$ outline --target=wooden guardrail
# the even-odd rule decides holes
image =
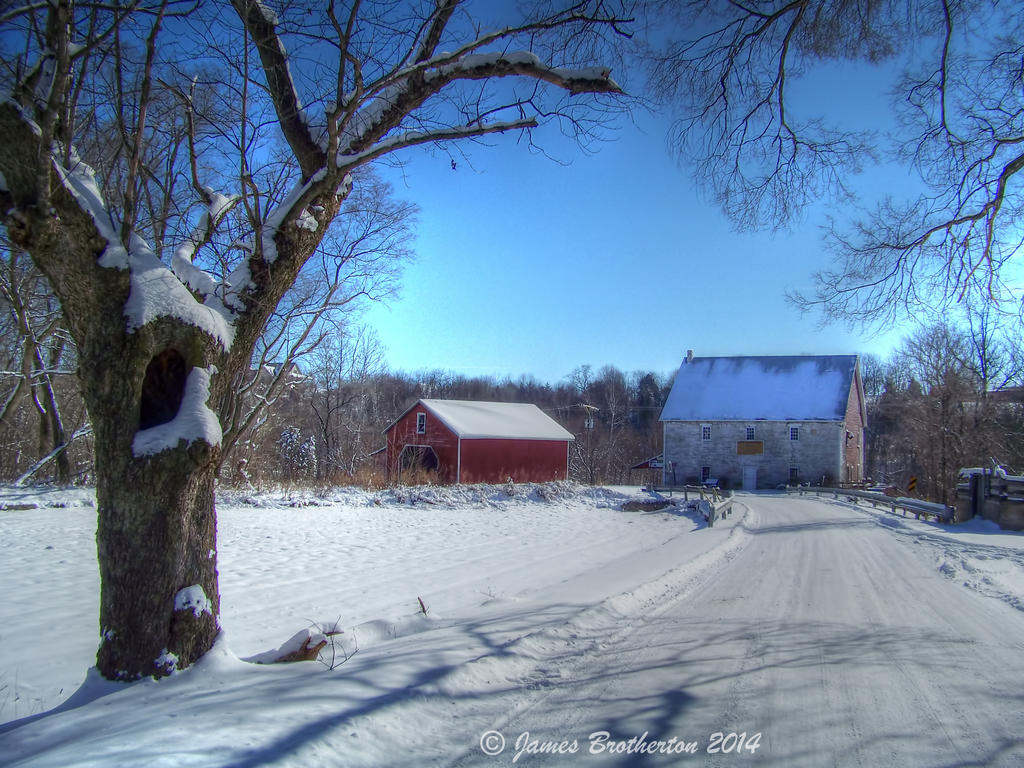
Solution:
[[[721,501],[712,504],[712,508],[713,510],[711,518],[709,521],[709,526],[713,527],[715,519],[727,517],[731,514],[733,501],[733,497],[731,495]]]
[[[874,507],[883,506],[889,506],[894,515],[899,510],[912,513],[918,519],[922,518],[926,519],[933,518],[937,521],[947,523],[953,523],[955,516],[955,507],[903,497],[891,497],[881,493],[833,488],[819,487],[793,487],[787,486],[787,493],[798,493],[802,496],[806,493],[812,493],[816,495],[832,495],[834,499],[847,498],[857,504],[859,500],[865,500],[871,503]]]
[[[673,494],[681,492],[685,501],[689,501],[692,493],[696,500],[702,500],[707,502],[710,510],[706,512],[709,527],[713,527],[715,520],[730,516],[732,509],[733,497],[732,493],[712,486],[677,486],[655,487],[651,486],[648,490],[657,493],[669,494],[670,498]]]
[[[715,503],[732,496],[731,491],[725,491],[714,486],[669,486],[648,486],[648,489],[654,492],[668,494],[670,497],[677,493],[682,493],[685,501],[690,500],[690,493],[701,499],[707,499]]]

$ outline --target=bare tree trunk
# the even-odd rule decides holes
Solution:
[[[51,455],[56,469],[55,480],[58,485],[65,485],[69,483],[71,474],[69,457],[66,450],[60,449],[67,444],[67,436],[54,390],[52,380],[48,372],[40,371],[41,382],[36,389],[42,394],[43,412],[39,415],[40,423],[39,430],[40,434],[39,453],[43,456]]]
[[[101,580],[100,626],[103,640],[97,657],[97,668],[109,679],[133,680],[143,676],[159,677],[191,664],[211,647],[219,631],[217,619],[219,604],[214,503],[214,465],[197,468],[185,451],[172,451],[155,460],[124,462],[97,457],[97,495],[99,518],[97,538]]]
[[[48,363],[48,370],[44,372],[42,385],[46,399],[46,406],[49,414],[53,436],[53,449],[56,453],[55,458],[56,473],[55,478],[58,485],[68,485],[71,480],[71,466],[68,451],[60,449],[68,444],[68,437],[54,389],[53,377],[50,371],[55,370],[59,364],[65,344],[59,343],[51,352]]]
[[[137,337],[132,337],[117,362],[94,360],[84,367],[82,381],[95,431],[98,521],[97,550],[101,580],[100,620],[101,642],[96,666],[107,679],[132,680],[144,676],[159,677],[190,665],[211,647],[218,633],[219,590],[217,569],[214,482],[221,450],[202,440],[179,440],[176,445],[150,454],[136,448],[140,425],[154,424],[158,428],[174,419],[182,405],[181,376],[163,382],[153,374],[153,362],[163,360],[164,352],[149,358],[130,352]],[[116,370],[115,376],[97,372]]]
[[[96,666],[107,679],[132,680],[144,676],[162,676],[187,666],[210,648],[217,634],[218,596],[213,483],[220,456],[219,438],[205,441],[200,434],[156,450],[136,451],[135,438],[148,428],[172,422],[183,404],[185,378],[194,368],[219,365],[228,378],[246,359],[244,350],[232,364],[219,349],[216,341],[198,328],[172,316],[158,318],[131,332],[126,326],[124,308],[131,289],[129,270],[102,268],[97,262],[108,246],[91,219],[61,185],[53,185],[50,199],[62,216],[47,216],[48,209],[28,208],[19,217],[6,221],[12,242],[30,252],[59,295],[68,329],[77,344],[79,380],[95,436],[98,517],[97,550],[101,578],[100,645]],[[35,142],[27,127],[19,120],[5,124],[13,129],[9,147],[18,139],[31,148]],[[175,372],[157,363],[177,360]]]

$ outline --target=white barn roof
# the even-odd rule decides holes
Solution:
[[[661,421],[818,420],[844,420],[857,364],[857,355],[818,356],[698,357],[681,365],[661,416]]]
[[[427,399],[422,399],[418,402],[423,405],[457,435],[462,438],[521,439],[546,440],[575,440],[574,436],[533,404]]]

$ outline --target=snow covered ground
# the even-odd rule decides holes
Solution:
[[[94,545],[95,509],[89,492],[0,490],[0,670],[0,764],[41,766],[128,765],[334,766],[503,765],[1020,765],[1024,758],[1020,724],[1024,694],[1024,537],[975,523],[950,529],[846,503],[771,495],[740,495],[732,515],[709,529],[695,515],[621,510],[623,501],[642,498],[637,489],[591,489],[564,485],[516,489],[466,487],[374,493],[223,495],[218,499],[223,641],[196,666],[162,681],[111,685],[89,671],[97,647],[98,583]],[[278,648],[301,630],[338,624],[342,629],[317,662],[261,666],[242,661]]]

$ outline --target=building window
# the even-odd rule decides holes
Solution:
[[[425,434],[426,430],[426,414],[421,412],[422,413],[417,413],[416,420],[416,434]]]
[[[792,426],[789,428],[790,440],[795,441],[799,440],[799,427]]]
[[[755,428],[749,425],[746,429],[746,440],[751,441],[755,440]]]
[[[796,467],[789,467],[789,486],[795,486],[799,485],[799,469]]]
[[[701,471],[701,480],[702,484],[708,480],[711,476],[711,468],[708,466],[702,466]]]
[[[711,425],[703,425],[701,429],[701,436],[703,441],[711,441]]]

